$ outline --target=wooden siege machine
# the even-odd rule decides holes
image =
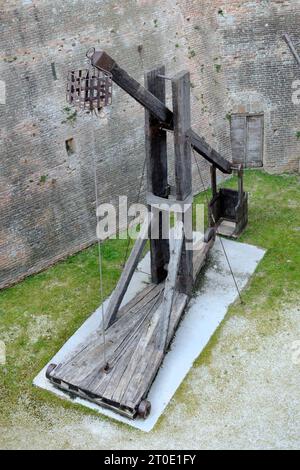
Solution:
[[[112,58],[103,51],[98,52],[94,50],[90,57],[93,68],[92,75],[71,73],[71,85],[68,89],[69,100],[83,100],[90,108],[97,99],[96,107],[100,108],[101,100],[109,101],[107,97],[110,92],[109,78],[118,85],[142,105],[146,111],[145,121],[148,204],[154,215],[143,226],[108,305],[105,315],[106,356],[107,364],[104,360],[102,331],[96,331],[63,363],[50,365],[45,376],[56,386],[74,395],[82,397],[102,406],[112,409],[129,418],[148,417],[151,405],[147,400],[147,395],[190,299],[195,281],[215,240],[217,226],[227,218],[236,224],[236,233],[241,232],[247,222],[247,197],[242,188],[242,170],[239,171],[240,185],[239,192],[225,190],[217,191],[216,178],[216,168],[228,175],[234,172],[231,164],[214,150],[191,129],[190,98],[190,76],[188,72],[182,72],[172,78],[173,113],[166,106],[165,67],[160,67],[145,74],[145,88],[120,68]],[[191,152],[192,148],[212,164],[213,199],[210,205],[211,229],[207,231],[196,252],[187,248],[187,243],[191,241],[193,234],[184,231],[184,219],[191,215],[193,198],[192,191],[192,165]],[[176,235],[167,240],[161,236],[156,239],[150,239],[152,282],[125,306],[121,305],[146,243],[146,235],[154,225],[160,234],[162,222],[161,213],[156,204],[163,203],[167,207],[175,203],[179,206],[180,215],[173,230]],[[173,131],[175,154],[175,188],[170,190],[168,179],[167,150],[167,131]],[[78,83],[84,81],[83,94]],[[99,89],[103,96],[99,99]],[[87,90],[87,83],[92,90]]]

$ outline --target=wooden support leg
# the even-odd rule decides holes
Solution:
[[[176,189],[177,200],[183,200],[192,195],[192,172],[191,149],[191,142],[188,136],[191,128],[190,80],[190,76],[189,72],[181,72],[173,78],[172,82],[174,125],[175,165]],[[190,223],[189,233],[185,234],[185,241],[183,245],[181,262],[180,266],[178,287],[179,291],[188,295],[192,295],[193,281],[193,251],[187,248],[187,243],[191,244],[192,232]],[[191,210],[182,216],[186,232],[186,227],[188,227],[187,218],[192,216]]]
[[[146,152],[147,166],[147,171],[148,191],[157,196],[164,198],[168,197],[168,175],[167,152],[167,136],[166,131],[161,128],[160,121],[146,109],[145,116]],[[157,229],[159,238],[155,239],[150,238],[151,264],[152,282],[158,284],[166,279],[167,273],[165,268],[169,261],[169,242],[162,237],[163,213],[158,211],[154,214],[156,219],[152,223],[158,225]],[[145,74],[145,85],[148,90],[164,104],[166,99],[165,81],[157,75],[165,75],[165,67],[164,66],[152,70]]]
[[[174,229],[174,238],[171,244],[171,255],[168,274],[165,285],[163,300],[160,309],[161,313],[160,339],[159,343],[161,350],[165,352],[168,344],[168,338],[171,314],[175,296],[175,292],[178,273],[182,250],[184,235],[184,230],[183,223],[179,220]]]
[[[216,168],[213,164],[210,168],[211,172],[211,180],[212,192],[214,198],[217,194],[217,181]]]
[[[244,191],[243,176],[244,172],[242,167],[240,167],[238,171],[238,184],[239,198],[239,202],[241,203],[244,196]]]
[[[210,168],[211,177],[212,199],[210,202],[208,209],[209,221],[209,226],[212,227],[216,228],[218,220],[219,220],[219,215],[220,199],[218,195],[216,167],[213,164]]]

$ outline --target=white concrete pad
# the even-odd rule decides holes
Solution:
[[[201,353],[224,318],[230,305],[237,299],[238,295],[219,240],[217,240],[215,245],[211,251],[207,266],[200,276],[199,289],[191,301],[174,339],[170,351],[166,356],[162,366],[149,393],[149,399],[152,404],[151,414],[147,420],[130,420],[85,400],[77,398],[72,401],[97,411],[102,414],[146,432],[151,431],[195,361]],[[223,241],[240,289],[244,288],[264,255],[266,251],[257,247],[225,239]],[[101,309],[99,308],[68,341],[49,363],[59,363],[93,331],[100,326],[101,318]],[[141,291],[150,280],[150,258],[148,254],[140,264],[133,278],[123,303],[127,303],[136,293]],[[34,380],[34,385],[50,391],[63,398],[71,400],[69,396],[62,391],[56,388],[46,379],[45,374],[48,364]],[[104,303],[104,308],[108,305],[108,300]]]

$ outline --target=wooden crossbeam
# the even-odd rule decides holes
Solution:
[[[111,72],[113,81],[121,88],[125,91],[153,115],[161,124],[161,126],[168,130],[174,130],[174,119],[173,112],[167,108],[165,104],[139,83],[124,70],[104,51],[95,52],[91,60],[93,66]],[[230,162],[223,157],[216,151],[209,146],[204,139],[199,136],[195,131],[189,131],[189,135],[192,147],[203,157],[218,168],[222,173],[231,174],[232,170]]]

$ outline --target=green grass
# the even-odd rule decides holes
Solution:
[[[20,284],[0,292],[0,339],[5,341],[7,349],[7,366],[0,366],[0,404],[1,414],[0,421],[9,416],[10,404],[16,402],[21,394],[34,395],[37,402],[49,399],[49,395],[32,388],[32,380],[37,373],[49,360],[84,321],[100,304],[98,257],[98,247],[94,246],[73,256],[42,273],[28,278]],[[104,292],[105,298],[110,294],[120,276],[127,244],[127,240],[109,240],[103,246],[103,274]]]
[[[239,315],[256,319],[256,333],[263,337],[273,333],[282,326],[283,316],[278,314],[290,305],[295,305],[299,302],[300,276],[300,183],[299,176],[284,175],[280,176],[269,175],[261,171],[247,171],[245,178],[245,188],[249,193],[249,225],[239,241],[260,246],[268,251],[252,278],[248,287],[243,293],[243,305],[238,301],[229,309],[228,316]],[[210,361],[212,351],[221,334],[222,325],[212,339],[204,352],[195,364],[199,365]],[[232,178],[224,186],[232,188],[236,187],[236,181]],[[197,199],[203,200],[202,193]]]
[[[35,376],[100,303],[97,247],[95,246],[75,255],[40,274],[29,278],[20,284],[0,292],[0,340],[5,341],[7,348],[7,364],[0,367],[0,426],[10,418],[11,410],[23,394],[30,398],[31,407],[37,410],[46,402],[58,407],[69,407],[73,405],[57,399],[51,394],[32,387],[32,381]],[[248,171],[245,178],[245,186],[250,195],[249,226],[240,241],[265,247],[268,251],[243,295],[245,305],[237,303],[231,307],[228,315],[250,315],[256,317],[259,325],[259,334],[266,335],[280,327],[280,322],[276,313],[282,306],[296,301],[299,294],[300,270],[300,252],[299,248],[300,228],[300,195],[299,176],[271,176],[259,171]],[[114,287],[121,272],[127,242],[123,240],[109,240],[103,246],[104,295],[108,296]],[[209,360],[212,349],[219,336],[218,331],[195,366]],[[235,187],[237,181],[233,179],[226,182],[226,186]],[[205,195],[201,194],[197,199],[198,203],[205,201]]]

